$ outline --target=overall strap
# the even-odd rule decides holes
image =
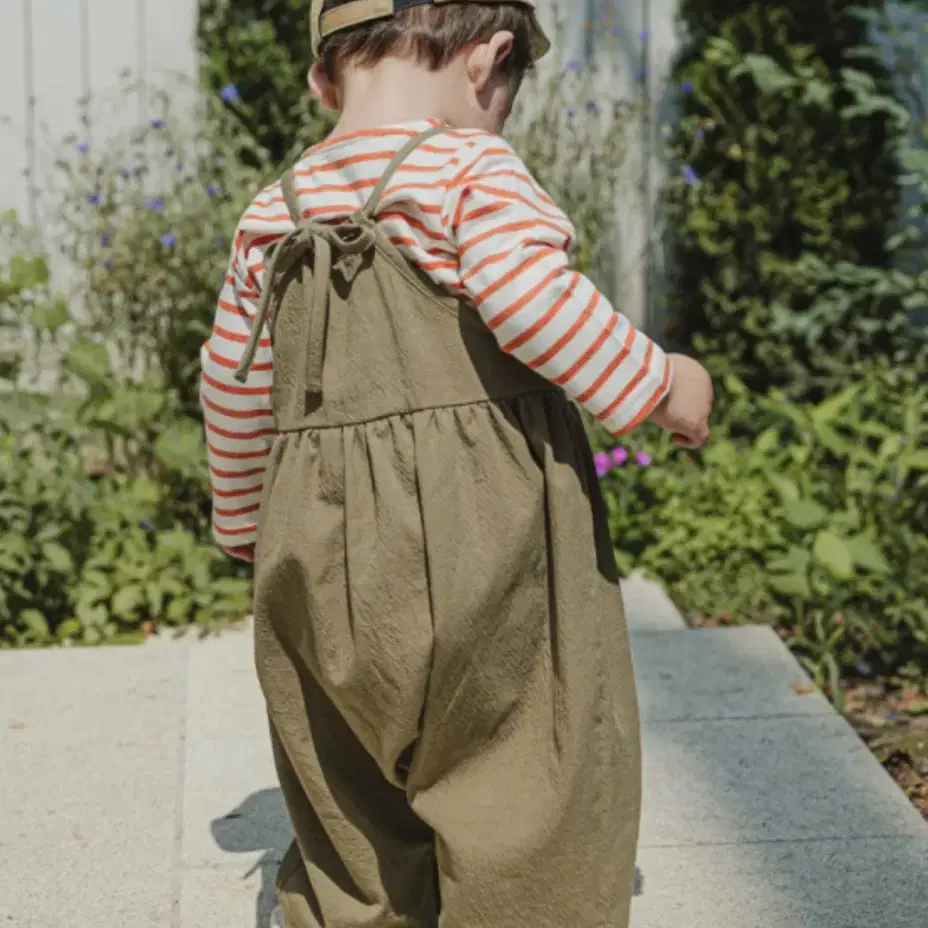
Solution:
[[[412,138],[403,146],[399,150],[390,161],[364,207],[362,213],[368,219],[373,219],[378,211],[383,195],[398,169],[407,158],[424,142],[437,135],[447,131],[447,126],[437,126],[429,129]]]

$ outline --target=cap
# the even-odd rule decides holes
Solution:
[[[437,6],[450,3],[461,5],[480,3],[487,5],[509,2],[529,8],[533,28],[532,45],[533,58],[537,60],[544,56],[550,48],[550,43],[538,20],[536,12],[536,0],[347,0],[333,9],[323,12],[324,0],[312,0],[310,16],[313,54],[318,56],[322,41],[337,32],[380,19],[388,18],[399,12],[429,3]]]

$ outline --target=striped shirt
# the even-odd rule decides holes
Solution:
[[[462,311],[478,311],[503,348],[563,390],[618,436],[645,420],[668,392],[672,374],[670,362],[657,345],[630,325],[586,277],[569,269],[569,255],[576,233],[569,220],[532,178],[522,161],[502,138],[480,131],[449,129],[420,145],[400,168],[387,188],[377,217],[390,241],[435,281],[462,299]],[[279,182],[259,193],[240,221],[211,336],[202,350],[201,399],[204,411],[213,494],[213,528],[218,542],[227,549],[246,548],[254,543],[263,477],[275,430],[270,394],[274,370],[271,341],[264,332],[246,387],[233,380],[266,279],[266,249],[293,228]],[[435,123],[422,121],[339,136],[306,151],[295,170],[297,199],[304,218],[335,221],[355,211],[372,191],[391,157],[406,141]]]

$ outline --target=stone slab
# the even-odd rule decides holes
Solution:
[[[182,872],[179,923],[177,928],[270,928],[270,915],[276,903],[274,880],[277,869],[277,861],[270,861],[256,867],[247,869],[230,869],[190,868]]]
[[[61,744],[76,742],[138,743],[172,739],[183,721],[188,652],[183,647],[150,649],[141,646],[92,649],[62,649],[0,653],[0,748],[6,740],[14,744],[38,742]]]
[[[123,928],[166,928],[172,921],[177,830],[178,769],[181,740],[179,730],[173,743],[164,740],[124,746],[92,740],[82,744],[69,742],[0,744],[0,925],[21,928]]]
[[[633,900],[632,928],[924,928],[928,923],[928,835],[917,838],[819,841],[643,849],[638,858],[642,873],[642,893]]]
[[[659,584],[647,579],[643,575],[636,573],[622,581],[622,591],[629,630],[633,632],[666,631],[678,630],[686,627],[681,615]]]
[[[928,835],[925,822],[842,717],[835,715],[819,717],[655,723],[644,728],[644,773],[645,793],[641,840],[642,847]]]
[[[833,715],[834,709],[818,690],[808,691],[809,679],[780,639],[771,629],[762,626],[711,630],[690,630],[673,633],[632,635],[632,645],[642,718],[645,724],[652,722],[729,718],[763,718],[787,715]]]
[[[290,826],[276,780],[268,737],[261,738],[191,741],[188,745],[185,768],[182,862],[187,867],[225,867],[248,870],[268,855],[280,860],[290,841]]]

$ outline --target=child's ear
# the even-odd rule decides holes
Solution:
[[[328,76],[324,64],[320,61],[316,61],[312,66],[308,74],[308,82],[310,91],[313,97],[321,103],[327,110],[339,110],[339,100],[337,88]]]
[[[514,43],[514,34],[508,31],[498,31],[489,40],[474,47],[468,55],[465,65],[466,73],[478,93],[483,92],[486,88],[507,57],[511,54]]]

